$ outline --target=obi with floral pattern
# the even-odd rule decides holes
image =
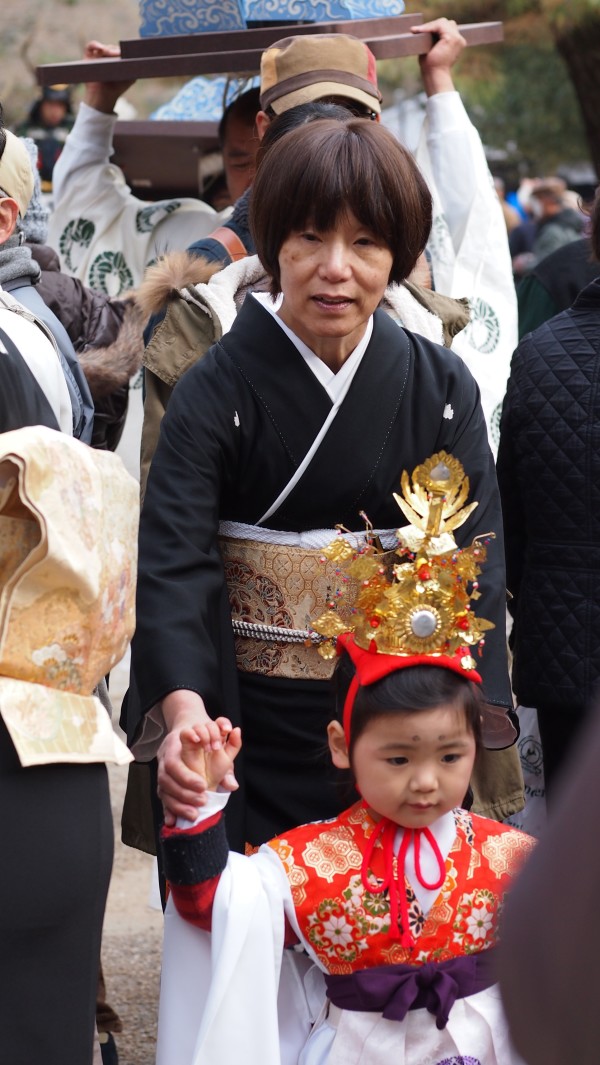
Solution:
[[[93,449],[71,437],[40,425],[3,433],[0,449],[0,714],[23,766],[68,762],[129,762],[132,756],[114,730],[104,707],[93,691],[102,679],[124,656],[135,627],[135,598],[139,486],[117,455]]]

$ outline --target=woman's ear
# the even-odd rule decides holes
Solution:
[[[333,764],[338,768],[343,769],[347,769],[351,768],[350,760],[347,747],[344,731],[341,724],[334,720],[329,723],[327,730],[329,747]]]

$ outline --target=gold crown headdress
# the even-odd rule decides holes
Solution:
[[[405,470],[401,479],[402,496],[393,495],[410,524],[397,530],[398,547],[390,557],[367,531],[367,542],[357,549],[342,534],[322,552],[324,556],[337,562],[341,568],[358,586],[354,611],[354,624],[343,621],[335,609],[335,602],[311,625],[315,632],[326,638],[318,649],[324,657],[334,657],[336,637],[353,630],[355,645],[368,651],[420,660],[421,656],[444,657],[467,673],[476,670],[472,650],[484,642],[483,633],[494,627],[493,623],[475,615],[470,605],[480,597],[477,579],[486,556],[486,541],[494,537],[493,533],[475,538],[470,547],[458,548],[452,532],[463,524],[477,506],[477,501],[465,505],[469,494],[469,481],[459,460],[442,451],[432,456],[414,470],[411,480]]]

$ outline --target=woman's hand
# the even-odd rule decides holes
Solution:
[[[183,756],[182,734],[189,735],[191,731],[196,738],[195,742],[205,753],[222,751],[223,736],[232,732],[231,722],[221,717],[218,723],[212,720],[207,713],[202,699],[196,692],[180,689],[170,693],[162,700],[162,712],[168,732],[158,751],[158,793],[164,808],[166,825],[172,826],[178,817],[195,820],[198,808],[205,803],[208,784],[205,778],[187,766]],[[224,787],[233,790],[237,785],[231,766],[222,783]]]

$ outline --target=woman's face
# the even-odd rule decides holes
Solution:
[[[362,338],[369,318],[382,299],[392,269],[393,257],[387,245],[357,220],[353,214],[340,217],[335,229],[323,232],[311,227],[292,233],[282,245],[279,255],[280,274],[283,303],[278,313],[283,322],[317,355],[336,372]]]

